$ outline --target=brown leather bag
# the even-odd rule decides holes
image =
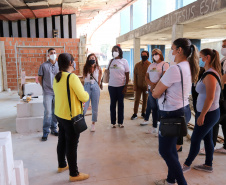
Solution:
[[[112,59],[107,69],[105,69],[101,82],[105,83],[109,83],[110,70],[109,69],[111,64],[113,60],[114,59]]]

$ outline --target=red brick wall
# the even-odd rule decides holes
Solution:
[[[63,46],[65,45],[65,52],[71,53],[74,57],[76,62],[76,74],[80,73],[79,72],[78,57],[78,51],[79,39],[74,39],[52,38],[12,38],[0,37],[0,41],[4,41],[5,47],[6,60],[7,74],[7,78],[8,88],[12,88],[10,89],[15,90],[17,89],[17,78],[16,65],[15,48],[15,44],[18,46]],[[39,67],[42,63],[46,61],[46,52],[49,48],[21,48],[20,51],[21,54],[16,57],[18,58],[17,62],[19,67],[19,56],[21,57],[21,69],[26,72],[26,76],[38,76],[38,71]],[[57,53],[58,54],[63,53],[64,49],[62,48],[55,48]],[[18,47],[17,52],[19,52],[19,48]],[[20,76],[20,71],[19,73],[19,78]]]

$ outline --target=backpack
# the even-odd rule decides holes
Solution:
[[[215,74],[217,73],[211,72],[207,72],[203,74],[200,80],[202,80],[209,74],[215,77],[217,80],[220,86],[221,90],[219,102],[220,108],[220,115],[222,116],[226,114],[226,101],[224,99],[224,93],[222,89],[220,78]]]

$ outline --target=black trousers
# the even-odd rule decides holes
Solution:
[[[57,148],[58,164],[59,168],[63,168],[67,166],[67,162],[68,162],[69,168],[70,176],[75,176],[79,175],[77,164],[77,150],[80,134],[79,134],[74,131],[73,124],[71,121],[59,118],[58,116],[57,118],[59,130],[58,143]],[[67,157],[67,161],[66,163],[66,159]]]
[[[226,133],[226,117],[223,118],[223,119],[216,123],[216,124],[213,128],[213,138],[214,148],[216,145],[217,139],[219,130],[219,126],[220,124],[222,125],[222,129],[224,138],[224,142],[223,146],[225,150],[226,148],[226,139],[225,141]]]
[[[118,87],[116,87],[108,86],[108,88],[110,96],[110,108],[111,120],[111,124],[116,124],[116,105],[118,105],[118,124],[123,124],[124,116],[124,94],[122,93],[124,86]]]

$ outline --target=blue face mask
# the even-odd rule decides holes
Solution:
[[[76,69],[76,64],[74,60],[73,67],[75,71]]]
[[[201,60],[199,62],[199,66],[202,67],[206,66],[205,65],[205,62]]]

